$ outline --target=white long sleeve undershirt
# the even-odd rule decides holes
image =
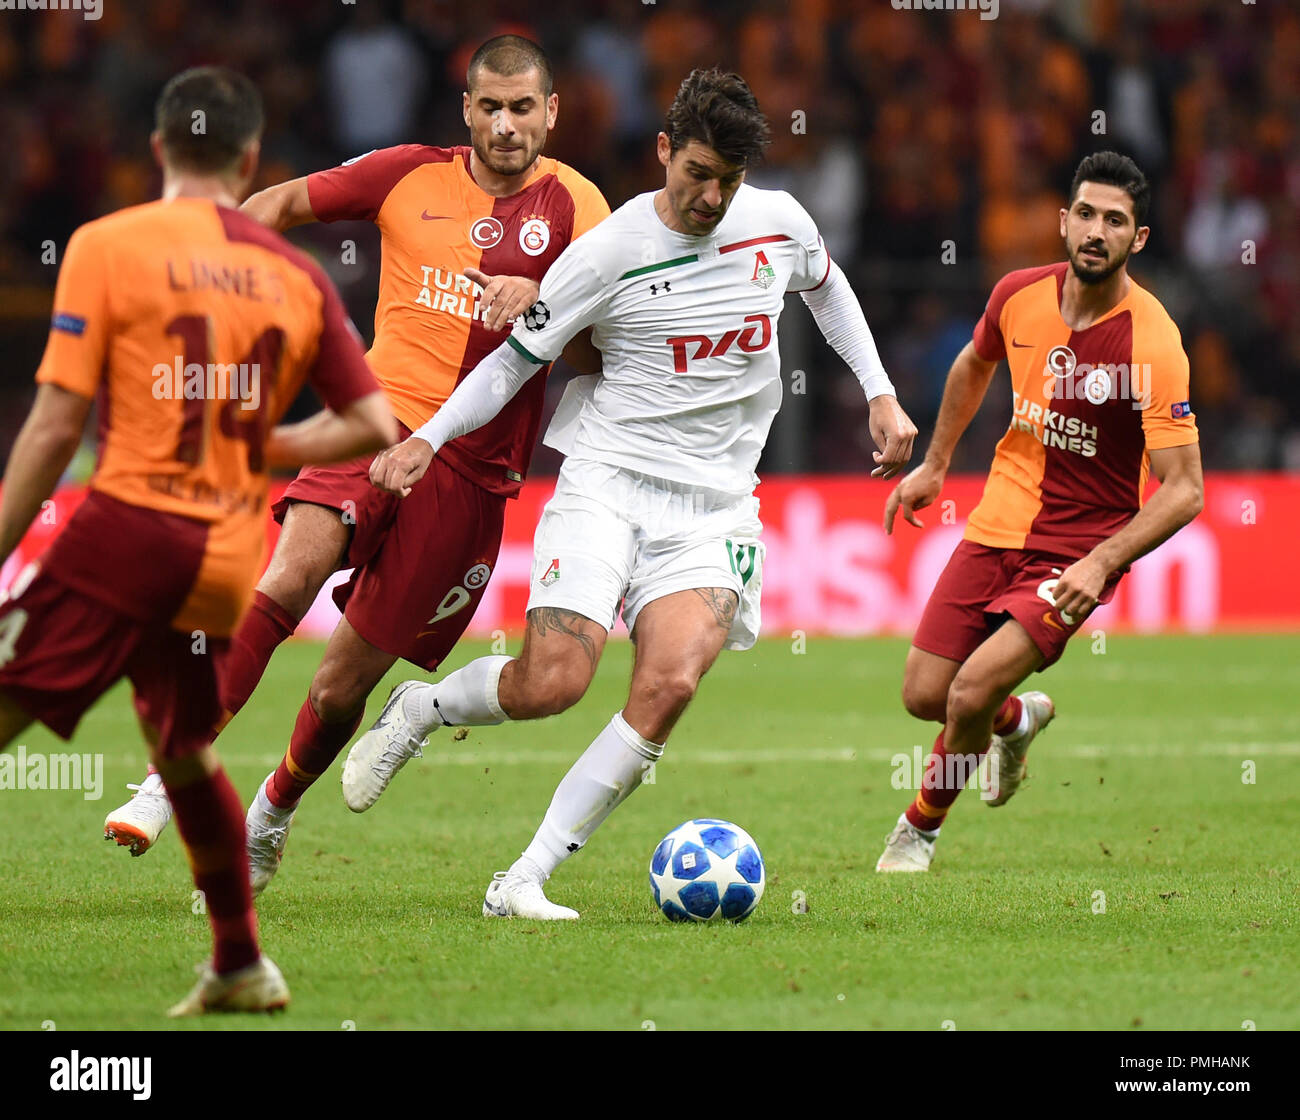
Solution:
[[[432,418],[412,434],[430,444],[435,453],[446,443],[487,423],[497,415],[530,378],[544,368],[524,356],[507,342],[490,353],[458,384],[452,394]]]
[[[491,421],[541,367],[506,342],[490,353],[460,383],[432,419],[412,433],[431,445],[435,453],[446,443]],[[843,271],[832,260],[826,281],[816,289],[801,294],[824,337],[857,377],[868,400],[881,395],[897,395],[885,371],[863,311]]]
[[[824,338],[855,374],[868,400],[881,395],[896,395],[895,389],[883,367],[872,335],[859,302],[843,272],[832,260],[826,280],[818,288],[801,293]]]

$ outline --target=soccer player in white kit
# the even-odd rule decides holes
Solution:
[[[590,325],[603,373],[571,383],[545,439],[567,456],[537,529],[525,641],[520,657],[482,657],[434,684],[412,681],[398,685],[374,726],[353,746],[342,774],[345,799],[355,812],[367,809],[436,728],[538,718],[572,707],[586,691],[620,607],[636,648],[628,700],[564,777],[531,844],[509,870],[496,873],[485,898],[485,916],[574,919],[578,912],[546,900],[542,887],[551,874],[641,782],[721,648],[749,649],[758,636],[763,554],[754,472],[782,395],[776,328],[786,291],[800,291],[826,339],[857,375],[870,402],[870,431],[878,447],[872,476],[891,478],[908,462],[916,429],[898,404],[856,297],[840,269],[831,262],[811,218],[787,192],[754,189],[742,180],[768,140],[769,127],[748,87],[738,75],[696,70],[682,83],[657,141],[666,187],[635,197],[567,248],[545,275],[538,300],[504,343],[466,376],[429,424],[375,459],[370,479],[382,489],[408,494],[442,445],[490,420],[526,381],[559,356],[567,340]]]

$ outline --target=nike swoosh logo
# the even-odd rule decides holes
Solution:
[[[1060,630],[1064,629],[1061,625],[1053,616],[1049,610],[1042,615],[1042,620],[1048,625],[1056,629]]]
[[[1016,348],[1033,348],[1033,344],[1022,344],[1017,341],[1013,337],[1012,346]]]
[[[441,220],[452,220],[453,216],[445,215],[429,215],[426,210],[421,213],[421,218],[426,221]]]

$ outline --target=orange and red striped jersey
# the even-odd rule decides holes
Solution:
[[[1060,299],[1069,264],[1063,263],[1009,273],[995,287],[972,338],[976,352],[987,362],[1007,358],[1013,387],[1013,413],[1009,429],[998,444],[982,498],[968,520],[965,539],[996,548],[1046,550],[1079,557],[1124,526],[1140,508],[1149,469],[1149,451],[1195,443],[1199,437],[1189,401],[1189,365],[1177,327],[1156,298],[1133,281],[1125,297],[1101,319],[1082,331],[1071,330],[1061,318]]]
[[[566,246],[608,216],[609,207],[596,187],[571,168],[551,158],[539,158],[521,191],[506,197],[493,197],[480,188],[470,172],[470,148],[404,145],[375,151],[334,168],[307,176],[308,195],[314,215],[321,221],[369,220],[378,226],[383,244],[373,346],[367,355],[398,419],[413,431],[428,421],[460,381],[480,360],[506,340],[508,331],[489,332],[480,321],[479,288],[462,274],[469,267],[489,274],[525,276],[538,281]],[[534,377],[489,424],[448,444],[439,454],[460,473],[494,493],[514,495],[522,483],[540,420],[545,388],[543,377]]]
[[[364,359],[358,338],[332,285],[316,265],[281,238],[239,212],[202,199],[180,198],[128,208],[84,225],[71,236],[58,277],[49,340],[35,379],[98,401],[98,461],[89,487],[137,508],[181,516],[206,527],[202,571],[179,623],[227,634],[251,591],[263,558],[269,482],[264,456],[265,437],[307,380],[336,411],[379,388]]]

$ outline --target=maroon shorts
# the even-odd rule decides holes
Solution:
[[[506,500],[462,476],[437,456],[406,499],[378,490],[369,483],[371,455],[344,463],[303,469],[272,509],[279,522],[291,504],[305,502],[336,510],[354,527],[346,561],[354,570],[349,580],[334,590],[334,599],[353,628],[371,645],[432,672],[464,633],[482,597],[501,546]]]
[[[1075,561],[1071,558],[1039,551],[994,548],[963,540],[956,548],[930,596],[912,642],[918,649],[963,663],[1009,616],[1021,624],[1044,657],[1039,672],[1058,661],[1070,637],[1083,625],[1085,617],[1066,621],[1051,601],[1049,584]],[[1123,573],[1113,573],[1102,589],[1099,603],[1109,602]]]
[[[228,646],[228,639],[174,631],[163,621],[148,622],[102,602],[60,580],[55,548],[19,574],[0,610],[0,690],[36,720],[64,739],[70,738],[84,713],[124,675],[133,683],[136,712],[158,732],[160,750],[168,758],[186,757],[210,743],[222,713],[217,684],[218,665]]]

